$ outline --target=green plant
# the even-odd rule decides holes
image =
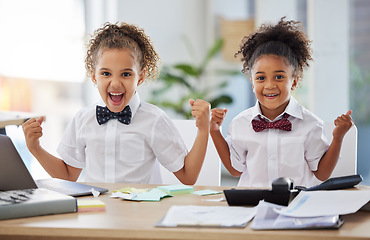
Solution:
[[[209,81],[210,77],[214,76],[216,78],[227,76],[229,77],[234,75],[241,74],[239,70],[225,70],[216,69],[210,72],[208,68],[210,61],[221,51],[223,43],[223,39],[218,39],[207,52],[206,55],[199,64],[192,63],[181,63],[173,65],[165,65],[162,69],[159,78],[160,87],[153,90],[152,89],[150,102],[164,109],[171,109],[177,114],[187,119],[192,118],[191,109],[188,103],[189,99],[202,99],[209,102],[213,108],[218,106],[221,104],[228,104],[232,103],[232,97],[221,92],[228,84],[228,79],[219,83],[214,84],[214,81]]]

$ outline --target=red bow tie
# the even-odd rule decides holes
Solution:
[[[264,130],[265,129],[279,129],[287,131],[291,131],[292,126],[291,122],[287,119],[290,115],[285,113],[283,116],[283,118],[274,122],[268,122],[268,121],[264,119],[259,115],[258,116],[260,120],[252,120],[252,125],[255,132],[259,132]]]

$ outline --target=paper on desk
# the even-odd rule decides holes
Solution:
[[[277,213],[274,209],[284,209],[287,207],[276,205],[276,204],[260,201],[257,207],[257,212],[251,224],[251,228],[255,230],[285,229],[312,229],[333,228],[337,229],[344,223],[339,217],[339,215],[328,216],[312,217],[294,217],[284,216]]]
[[[348,214],[356,212],[370,200],[370,190],[332,190],[328,191],[301,191],[289,205],[288,207],[280,210],[276,209],[276,212],[282,215],[296,217],[315,217],[320,216],[341,215]]]
[[[136,194],[138,195],[131,200],[140,201],[160,201],[162,198],[167,197],[172,197],[172,195],[170,195],[158,189],[155,188],[148,191],[149,192],[145,192],[138,194]]]
[[[158,222],[156,226],[163,227],[245,227],[250,220],[255,216],[256,211],[256,207],[240,207],[218,206],[202,206],[187,205],[183,206],[172,206],[168,211],[164,218],[159,222]]]
[[[116,198],[120,198],[125,200],[140,201],[160,201],[162,198],[167,197],[171,197],[171,195],[167,194],[164,192],[160,190],[155,188],[153,189],[144,189],[146,190],[140,189],[130,189],[126,188],[128,189],[113,192],[111,196],[111,197]]]
[[[220,202],[225,201],[227,200],[223,197],[219,197],[221,198],[214,198],[200,199],[203,201],[216,202]]]
[[[144,188],[146,189],[141,189],[130,187],[124,187],[126,188],[122,188],[117,191],[113,191],[116,192],[120,192],[130,194],[130,193],[134,193],[136,194],[149,191],[151,189]]]
[[[207,190],[200,190],[198,191],[194,191],[192,194],[203,196],[208,195],[213,195],[222,193],[221,191]]]
[[[127,200],[131,200],[135,197],[136,197],[137,194],[135,193],[125,193],[118,191],[114,192],[113,192],[110,197],[115,198],[119,198]]]
[[[94,197],[98,197],[100,194],[101,193],[93,188],[90,189],[90,190],[92,193]]]

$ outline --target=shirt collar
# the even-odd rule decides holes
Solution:
[[[285,112],[292,116],[296,118],[303,119],[303,115],[301,106],[300,105],[294,97],[291,97],[288,105],[285,110]]]
[[[141,104],[140,98],[138,93],[136,91],[130,100],[128,104],[130,106],[132,114],[132,117],[133,119],[137,111]],[[106,106],[103,100],[101,98],[97,104],[97,105],[105,107]]]
[[[286,113],[290,115],[291,116],[301,119],[303,119],[302,109],[301,108],[298,102],[292,97],[291,96],[288,104],[284,112],[277,117],[277,119],[281,118],[284,113]],[[264,118],[266,119],[268,118],[264,117],[262,113],[260,108],[259,101],[257,100],[252,113],[252,117],[251,120],[258,118],[258,115],[260,115]]]
[[[137,111],[141,104],[140,98],[138,93],[136,91],[135,93],[132,97],[128,105],[130,106],[132,114],[132,117],[133,119]]]
[[[252,116],[251,120],[252,120],[258,117],[258,115],[264,116],[263,115],[260,108],[259,102],[257,99],[255,106],[253,108]]]

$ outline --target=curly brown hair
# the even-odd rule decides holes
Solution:
[[[88,76],[91,76],[91,74],[95,69],[98,54],[105,48],[116,49],[120,49],[127,48],[136,53],[137,61],[139,62],[141,69],[146,69],[146,79],[154,79],[158,77],[159,73],[159,66],[160,58],[153,46],[148,36],[144,32],[144,30],[130,24],[125,23],[117,24],[105,23],[103,26],[95,31],[87,46],[87,53],[85,59],[85,66]]]
[[[294,74],[300,78],[302,77],[303,71],[304,68],[309,66],[308,60],[313,60],[311,56],[312,52],[311,45],[311,41],[307,39],[300,21],[285,21],[283,16],[276,25],[263,24],[256,32],[244,37],[239,51],[235,55],[236,58],[239,54],[242,54],[243,67],[242,72],[247,75],[250,75],[250,71],[256,61],[261,55],[270,54],[285,57],[289,63],[294,69]]]

